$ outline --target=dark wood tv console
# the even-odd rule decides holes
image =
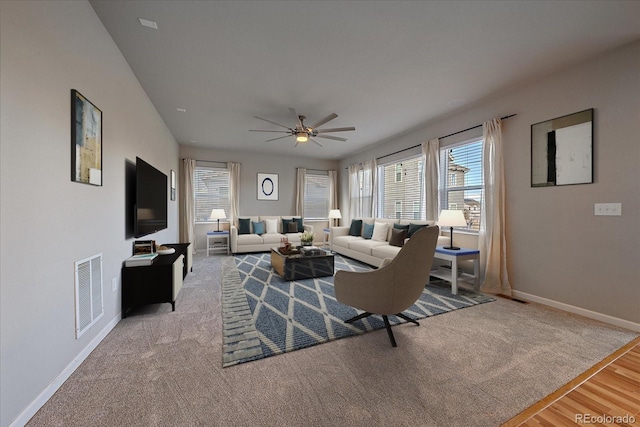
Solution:
[[[126,317],[128,311],[141,305],[159,303],[170,303],[175,312],[175,302],[182,285],[183,279],[192,268],[192,255],[189,243],[163,244],[176,250],[173,254],[157,256],[151,265],[130,267],[123,265],[122,270],[122,299],[121,304],[122,318]]]

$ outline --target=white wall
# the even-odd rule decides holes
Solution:
[[[166,174],[178,168],[178,147],[114,43],[88,3],[83,1],[23,1],[15,2],[1,1],[0,6],[0,133],[1,171],[0,194],[1,259],[0,278],[0,426],[7,426],[38,408],[38,399],[46,399],[47,386],[58,383],[94,342],[120,319],[120,289],[112,293],[111,278],[120,276],[121,262],[131,254],[132,239],[125,236],[125,164],[140,156]],[[70,182],[70,89],[77,89],[103,111],[103,187]],[[104,317],[79,339],[75,339],[74,282],[74,262],[97,253],[103,254]],[[161,242],[173,242],[178,240],[178,205],[169,201],[169,229],[149,236]]]
[[[240,162],[241,166],[239,211],[242,216],[277,215],[295,215],[296,187],[296,168],[300,167],[319,170],[337,170],[338,162],[334,160],[311,159],[293,156],[285,156],[262,153],[209,149],[195,146],[181,145],[179,153],[180,157],[206,161],[227,162]],[[277,173],[279,180],[279,201],[274,201],[257,200],[257,173]],[[217,229],[217,223],[196,224],[196,248],[200,250],[206,248],[206,232]],[[315,228],[317,240],[322,240],[322,228],[327,226],[327,221],[312,224]],[[304,150],[303,146],[291,150]],[[219,168],[224,165],[212,165]]]
[[[509,276],[514,289],[522,293],[633,323],[640,324],[640,262],[640,78],[640,42],[634,42],[523,87],[513,89],[391,140],[373,149],[340,161],[341,206],[347,206],[347,174],[344,168],[351,164],[383,155],[499,117],[514,113],[518,115],[503,122],[503,135],[507,207],[507,235]],[[530,188],[530,125],[589,108],[595,108],[594,142],[595,184]],[[621,217],[594,216],[594,202],[621,202],[623,213]],[[443,146],[451,143],[450,138],[440,142]]]

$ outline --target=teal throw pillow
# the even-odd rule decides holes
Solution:
[[[362,236],[364,239],[371,239],[373,234],[374,228],[374,224],[370,224],[364,223],[363,227],[363,231]]]
[[[263,222],[252,222],[253,230],[254,234],[256,234],[261,235],[265,233],[265,223]]]
[[[349,231],[349,235],[354,236],[361,236],[362,228],[362,220],[354,220],[356,219],[352,220],[351,225]]]
[[[396,229],[402,230],[406,230],[408,231],[410,226],[408,225],[410,224],[402,225],[404,224],[394,223],[393,228]]]
[[[239,218],[238,220],[239,226],[238,230],[238,234],[251,234],[251,228],[250,230],[251,223],[251,219],[249,218]]]
[[[297,231],[300,232],[304,232],[303,219],[301,218],[293,218],[293,220],[297,225]]]
[[[407,237],[409,237],[409,238],[416,232],[422,228],[427,227],[427,224],[409,224],[408,232]]]

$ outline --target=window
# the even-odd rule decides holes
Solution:
[[[395,172],[396,176],[395,181],[398,182],[402,182],[402,163],[397,163],[395,166]]]
[[[395,218],[397,219],[401,219],[402,215],[402,202],[400,201],[396,201],[395,204]]]
[[[304,213],[305,219],[326,219],[328,215],[330,207],[329,192],[329,175],[321,175],[311,174],[307,172],[305,180]]]
[[[401,162],[395,162],[378,166],[379,181],[378,186],[378,217],[394,219],[426,219],[425,197],[423,179],[423,168],[421,155],[405,159]]]
[[[462,209],[468,224],[467,229],[471,231],[479,231],[482,206],[483,202],[483,180],[482,155],[483,139],[476,139],[456,145],[442,148],[440,158],[441,171],[447,171],[441,175],[447,179],[441,179],[440,188],[440,198],[441,206],[446,206],[450,209]]]
[[[194,180],[195,204],[195,222],[207,222],[213,208],[223,209],[228,216],[230,212],[229,185],[230,175],[228,169],[202,167],[196,166]]]

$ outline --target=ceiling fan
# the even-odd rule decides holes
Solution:
[[[251,129],[252,132],[263,132],[286,133],[287,135],[267,140],[266,142],[274,141],[292,136],[295,136],[296,140],[294,147],[301,143],[305,143],[310,140],[321,147],[324,145],[313,138],[324,138],[344,142],[348,139],[325,134],[327,133],[349,131],[354,131],[356,127],[346,127],[322,129],[318,129],[318,127],[338,117],[334,112],[310,126],[304,125],[305,115],[298,115],[294,108],[289,108],[289,110],[295,117],[297,122],[294,128],[257,116],[253,117],[270,123],[286,129],[286,131],[282,130],[259,130]]]

